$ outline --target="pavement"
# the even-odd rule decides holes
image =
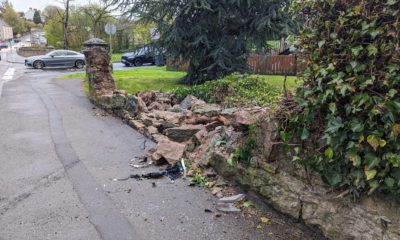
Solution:
[[[240,214],[226,214],[216,215],[215,205],[217,200],[208,190],[196,187],[189,187],[187,180],[179,179],[172,183],[168,178],[152,181],[138,181],[131,179],[124,181],[113,181],[114,178],[124,178],[131,174],[159,170],[155,168],[134,170],[129,165],[131,159],[143,155],[155,144],[118,119],[94,107],[85,97],[81,79],[67,80],[56,78],[71,71],[62,69],[50,70],[28,69],[19,64],[0,61],[0,236],[0,240],[59,239],[119,240],[130,239],[172,240],[189,239],[193,240],[268,239],[319,239],[319,237],[301,224],[279,214],[261,203],[259,207],[265,216],[271,219],[271,224],[265,225],[258,229],[259,219],[248,218]],[[211,209],[213,213],[205,212],[205,209]]]

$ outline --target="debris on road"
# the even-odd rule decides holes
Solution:
[[[110,180],[115,181],[125,181],[132,178],[133,179],[141,180],[146,179],[159,179],[165,177],[163,176],[168,176],[171,180],[175,180],[181,177],[182,175],[182,168],[179,163],[174,165],[170,166],[160,171],[141,174],[131,174],[129,177],[125,178],[119,179],[115,178]],[[155,183],[153,183],[153,187],[155,187]]]
[[[226,212],[239,212],[242,210],[235,206],[235,203],[240,201],[244,199],[246,195],[242,194],[238,194],[238,195],[231,196],[229,197],[225,197],[218,200],[217,204],[217,208],[219,211]]]
[[[181,161],[181,165],[183,169],[184,174],[183,179],[186,179],[187,175],[187,168],[186,168],[184,159],[182,157]]]
[[[151,166],[152,164],[153,166],[153,161],[147,156],[142,156],[140,157],[135,157],[134,159],[130,160],[130,166],[136,169],[142,168],[146,168]]]
[[[130,178],[137,179],[157,179],[161,178],[165,176],[165,172],[149,172],[151,173],[141,174],[136,174],[130,175]]]

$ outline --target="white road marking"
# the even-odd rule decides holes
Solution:
[[[0,80],[0,99],[2,95],[3,84],[7,82],[12,80],[14,76],[15,72],[15,68],[8,68],[6,72],[4,74],[2,79],[3,81]]]
[[[6,72],[4,73],[3,80],[9,80],[13,79],[14,74],[15,72],[15,68],[8,68]]]

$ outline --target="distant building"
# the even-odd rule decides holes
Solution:
[[[33,21],[34,17],[34,16],[36,9],[30,8],[29,9],[26,13],[25,11],[24,15],[25,19],[32,21]]]
[[[0,40],[5,41],[12,39],[13,39],[13,28],[1,19],[0,20]]]

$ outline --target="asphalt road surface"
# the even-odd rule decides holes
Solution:
[[[83,240],[109,239],[118,240],[130,239],[169,240],[189,239],[193,240],[268,239],[317,239],[316,235],[306,229],[302,225],[289,220],[269,209],[265,209],[265,215],[272,219],[274,224],[263,226],[262,231],[256,228],[259,223],[244,217],[240,214],[226,214],[216,217],[215,203],[216,199],[205,189],[188,187],[187,181],[182,179],[172,182],[167,179],[162,179],[155,181],[111,181],[115,178],[123,178],[134,172],[129,166],[129,161],[136,156],[141,156],[154,144],[118,119],[93,107],[83,94],[82,87],[82,80],[65,80],[57,79],[58,75],[66,74],[70,70],[41,70],[27,69],[21,64],[13,64],[0,61],[0,240],[48,239]],[[135,170],[136,173],[158,169]],[[207,213],[204,209],[212,209],[213,213]]]

